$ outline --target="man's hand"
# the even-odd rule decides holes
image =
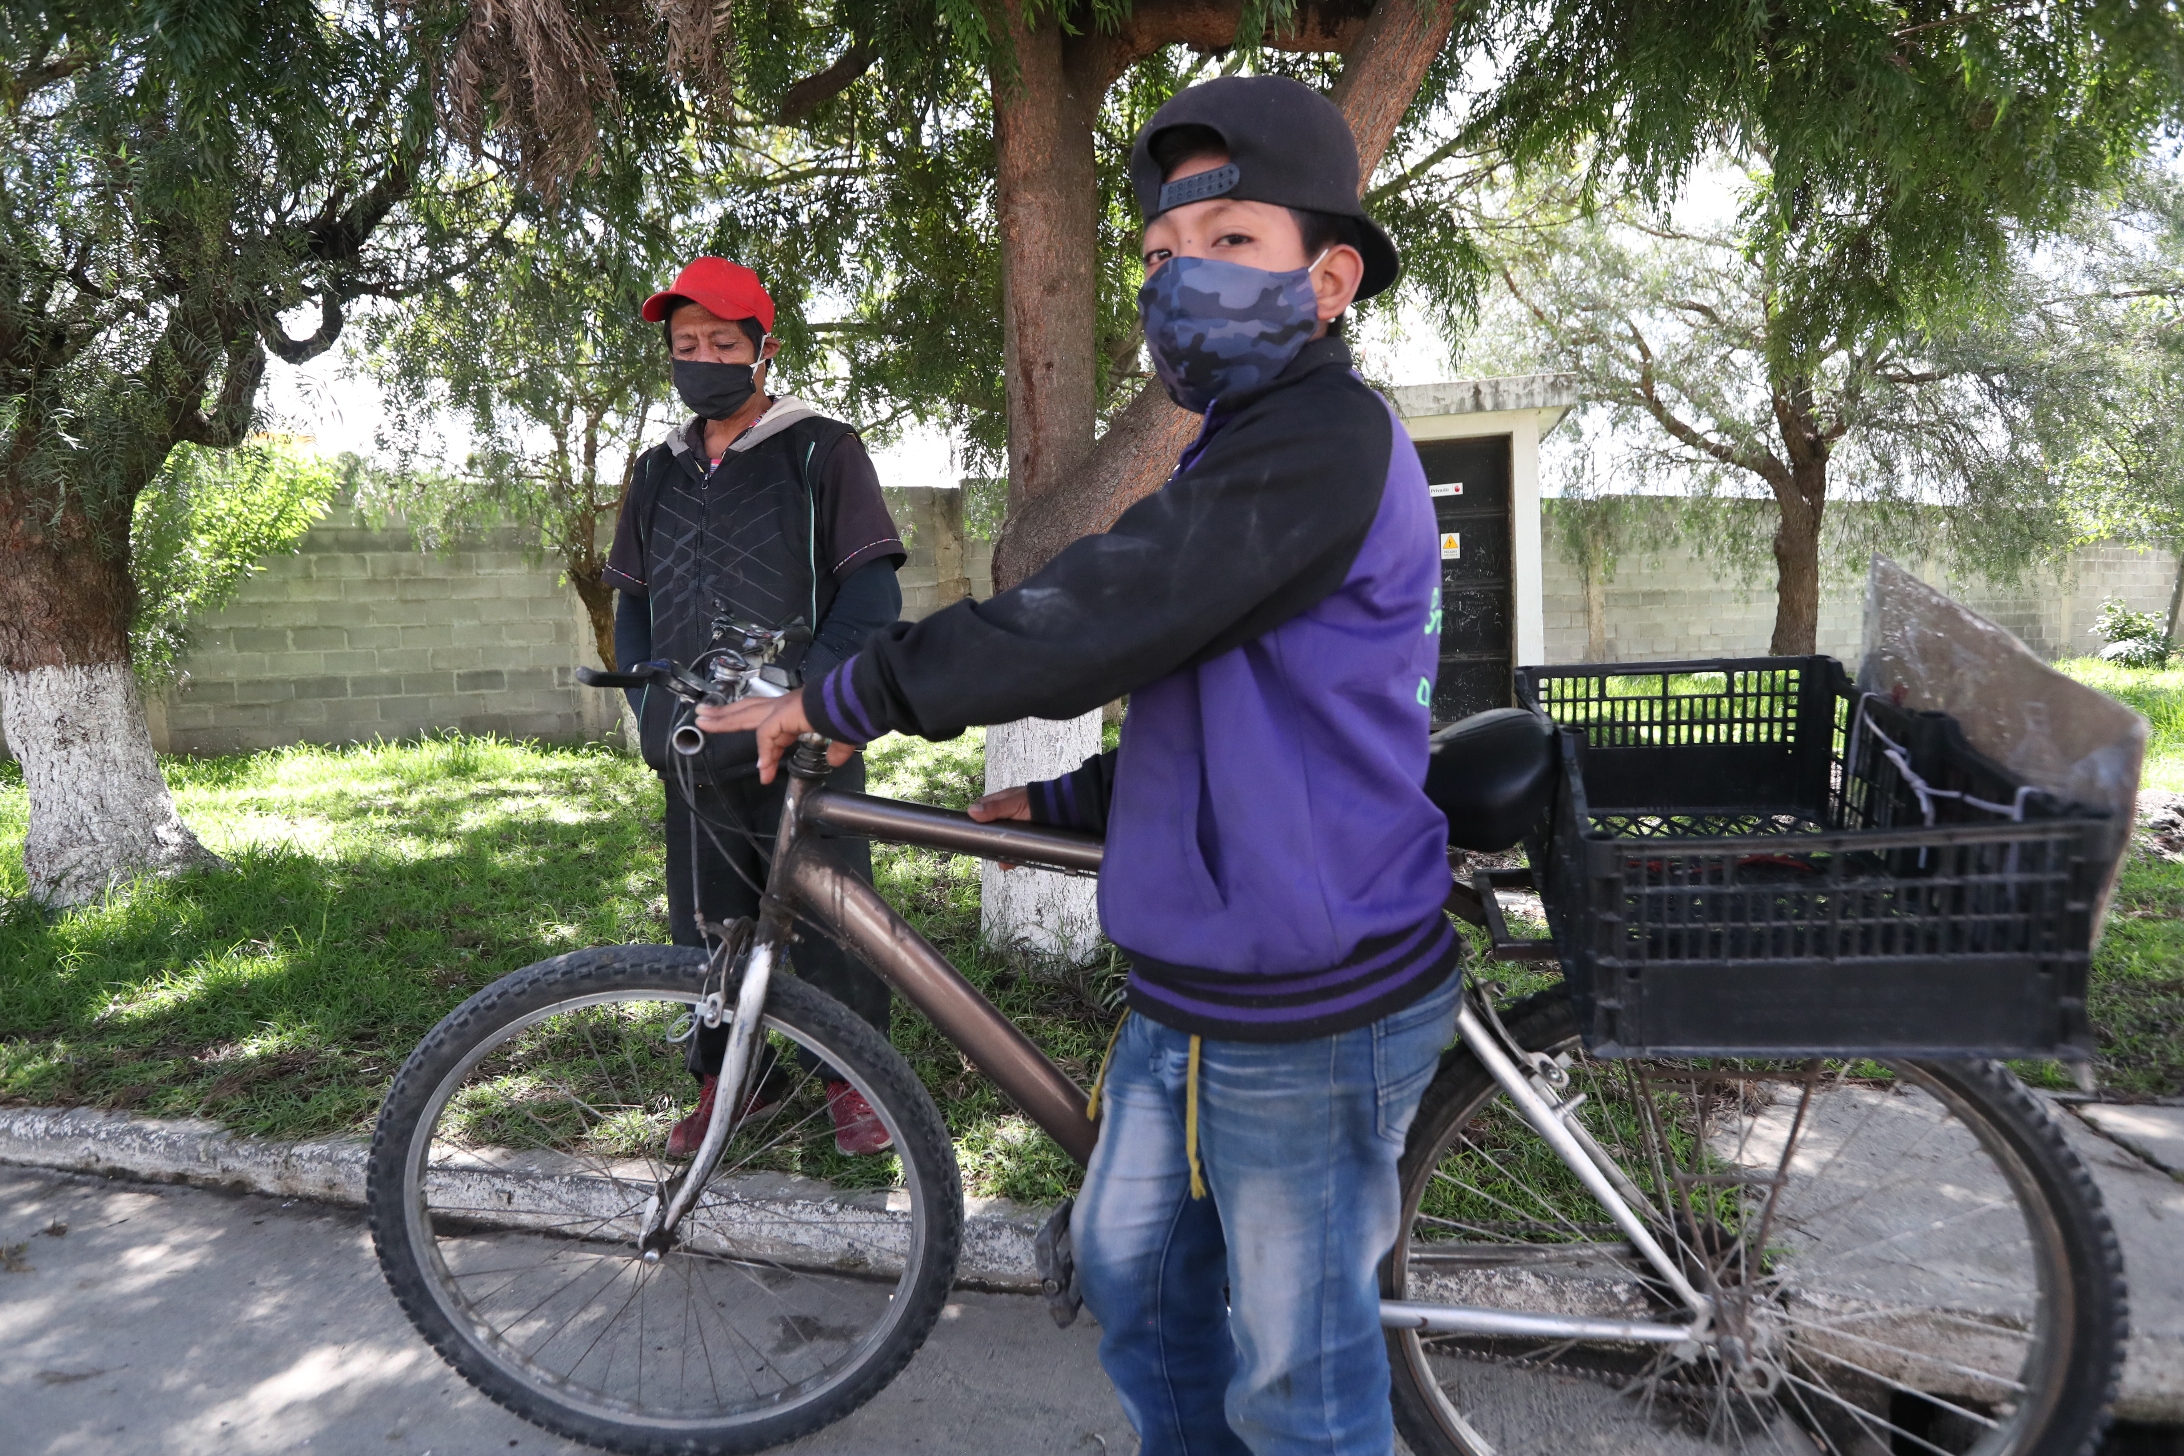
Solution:
[[[986,823],[1002,820],[1030,820],[1032,816],[1026,786],[1015,786],[987,794],[971,804],[966,812],[975,822]]]
[[[799,736],[815,731],[803,709],[801,689],[779,698],[745,698],[726,705],[698,705],[695,714],[697,726],[707,734],[751,730],[756,734],[759,760],[759,776],[762,783],[773,783],[781,759],[795,746]],[[856,750],[850,744],[831,742],[828,749],[828,762],[836,768],[846,763]]]

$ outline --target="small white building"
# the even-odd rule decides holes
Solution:
[[[1433,493],[1443,555],[1443,614],[1440,669],[1433,710],[1436,723],[1511,702],[1513,667],[1546,661],[1540,494],[1538,476],[1539,442],[1578,401],[1574,375],[1540,374],[1400,387],[1389,393],[1419,452]]]

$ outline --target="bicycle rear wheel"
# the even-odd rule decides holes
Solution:
[[[484,1393],[535,1423],[576,1439],[626,1452],[749,1452],[777,1444],[836,1421],[874,1394],[908,1361],[935,1323],[952,1281],[963,1219],[957,1167],[943,1121],[907,1065],[877,1033],[830,998],[784,974],[770,986],[764,1027],[784,1094],[773,1117],[738,1126],[672,1248],[655,1263],[641,1258],[635,1240],[649,1203],[673,1168],[661,1157],[669,1127],[695,1099],[682,1047],[668,1038],[704,991],[705,955],[687,947],[623,946],[576,952],[512,973],[453,1011],[416,1049],[397,1078],[376,1126],[367,1177],[370,1221],[382,1268],[404,1310],[433,1347]],[[894,1138],[897,1158],[839,1156],[819,1074],[797,1068],[799,1049],[861,1091]],[[812,1176],[873,1185],[845,1193]]]
[[[1716,1452],[2072,1456],[2095,1448],[2119,1374],[2125,1313],[2119,1250],[2089,1177],[2045,1109],[1998,1064],[1592,1061],[1584,1056],[1566,998],[1554,991],[1516,1005],[1504,1018],[1514,1040],[1561,1061],[1583,1102],[1572,1115],[1636,1186],[1633,1204],[1717,1311],[1717,1338],[1667,1346],[1580,1339],[1390,1333],[1396,1419],[1414,1452],[1559,1456],[1580,1452],[1682,1456]],[[1447,1056],[1413,1126],[1402,1167],[1405,1233],[1383,1270],[1389,1298],[1643,1322],[1674,1318],[1661,1282],[1466,1050]]]

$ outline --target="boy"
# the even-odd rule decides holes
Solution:
[[[1393,1439],[1375,1270],[1398,1232],[1397,1159],[1420,1097],[1453,1033],[1459,947],[1446,918],[1445,821],[1422,793],[1438,618],[1438,544],[1423,469],[1391,411],[1355,377],[1334,320],[1395,279],[1396,252],[1359,206],[1355,146],[1340,113],[1313,90],[1279,77],[1218,79],[1172,98],[1138,137],[1130,167],[1146,220],[1141,308],[1149,353],[1171,397],[1205,421],[1166,487],[1008,593],[891,629],[796,697],[717,710],[721,722],[755,726],[765,775],[804,730],[851,745],[895,729],[935,737],[1028,714],[1065,718],[1130,692],[1121,748],[1058,780],[987,795],[973,816],[1075,824],[1106,834],[1102,925],[1130,960],[1129,1014],[1104,1073],[1101,1135],[1072,1224],[1083,1294],[1103,1327],[1102,1358],[1147,1453],[1390,1453]]]

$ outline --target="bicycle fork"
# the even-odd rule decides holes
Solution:
[[[1504,1335],[1526,1338],[1605,1340],[1674,1345],[1710,1340],[1715,1311],[1711,1300],[1695,1288],[1634,1206],[1644,1201],[1640,1190],[1572,1115],[1584,1097],[1562,1097],[1525,1052],[1509,1038],[1478,988],[1466,987],[1456,1020],[1459,1036],[1509,1098],[1518,1114],[1549,1146],[1604,1209],[1638,1254],[1690,1313],[1689,1323],[1611,1320],[1480,1307],[1382,1301],[1382,1327],[1432,1333]]]
[[[739,1119],[746,1084],[755,1062],[771,978],[792,939],[793,915],[768,887],[756,928],[737,965],[728,968],[725,984],[737,987],[733,1010],[728,1013],[713,996],[700,1003],[695,1016],[719,1015],[730,1021],[730,1036],[715,1086],[714,1102],[699,1148],[679,1175],[662,1183],[643,1209],[637,1243],[645,1261],[655,1263],[673,1245],[676,1231],[709,1180]],[[824,775],[824,756],[814,757],[809,740],[796,752],[775,839],[773,863],[785,863],[795,845],[800,804],[811,783]]]
[[[657,1262],[674,1241],[675,1232],[707,1182],[734,1127],[758,1041],[764,1007],[774,967],[787,942],[785,927],[771,935],[764,922],[744,954],[737,987],[729,1041],[716,1084],[711,1113],[700,1147],[679,1176],[666,1182],[647,1204],[637,1242],[646,1262]]]

